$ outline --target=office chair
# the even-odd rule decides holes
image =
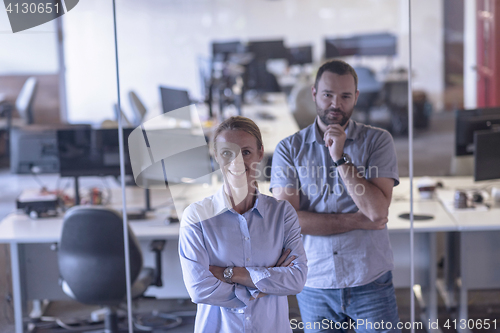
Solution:
[[[0,106],[0,116],[7,118],[7,124],[6,129],[7,133],[6,146],[6,155],[9,156],[10,154],[10,138],[12,126],[12,112],[16,109],[23,120],[24,120],[25,124],[30,125],[34,123],[34,117],[32,107],[37,87],[37,79],[34,77],[29,77],[25,82],[15,102],[15,106],[8,103],[2,103]]]
[[[26,81],[21,90],[16,101],[16,108],[20,115],[25,121],[28,126],[34,123],[34,117],[32,109],[32,106],[36,92],[37,86],[37,79],[34,77],[29,77]]]
[[[295,84],[290,93],[289,100],[289,105],[295,119],[300,129],[302,129],[308,126],[313,123],[316,118],[317,114],[316,106],[313,100],[312,95],[311,88],[313,84],[307,80],[300,80]]]
[[[125,262],[122,217],[116,212],[108,208],[77,206],[67,211],[64,218],[62,234],[58,249],[58,261],[61,278],[60,282],[63,290],[67,295],[81,303],[88,304],[101,305],[106,307],[105,332],[118,332],[118,321],[116,309],[126,298],[126,287]],[[166,241],[153,241],[151,247],[156,255],[156,269],[142,267],[143,262],[140,248],[137,239],[129,227],[130,270],[132,285],[132,297],[136,298],[142,295],[150,285],[162,286],[161,275],[161,253]],[[178,317],[177,326],[181,322]]]
[[[144,105],[137,95],[134,91],[130,91],[128,94],[129,99],[134,114],[134,118],[133,122],[135,126],[139,126],[142,122],[147,112],[147,111]]]

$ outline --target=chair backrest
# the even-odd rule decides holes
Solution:
[[[21,90],[16,100],[16,108],[22,118],[25,120],[26,124],[34,124],[34,117],[32,109],[32,106],[37,86],[37,79],[34,77],[29,77],[26,81]]]
[[[378,92],[382,89],[382,84],[377,80],[374,72],[370,68],[366,67],[354,67],[355,70],[358,77],[358,90],[363,93]]]
[[[76,299],[81,303],[106,305],[118,303],[124,299],[126,295],[125,257],[124,253],[123,224],[121,216],[113,210],[97,207],[87,207],[79,206],[66,211],[58,253],[59,268],[61,276],[71,289]],[[132,283],[136,279],[142,267],[142,256],[139,245],[131,229],[129,229],[130,269]]]
[[[289,97],[289,105],[295,119],[300,129],[302,129],[308,126],[313,123],[317,115],[316,106],[312,98],[312,94],[311,89],[313,83],[306,81],[300,81],[293,87]]]
[[[119,110],[118,105],[119,104],[114,104],[113,107],[114,112],[115,116],[115,120],[118,128],[119,118],[119,114],[121,114],[122,120],[122,126],[125,127],[133,127],[131,123],[123,111],[124,110]]]
[[[134,124],[135,126],[139,126],[143,120],[147,111],[144,105],[137,95],[134,91],[130,91],[128,95],[134,115]]]

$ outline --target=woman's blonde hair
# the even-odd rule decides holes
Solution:
[[[226,130],[240,130],[250,134],[256,138],[257,144],[257,149],[260,150],[262,146],[262,138],[260,130],[256,124],[250,119],[245,117],[239,116],[234,116],[227,119],[220,124],[217,128],[214,133],[213,141],[215,147],[217,137],[221,134],[220,133]]]

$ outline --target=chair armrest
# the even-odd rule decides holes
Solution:
[[[162,279],[162,265],[161,254],[165,246],[166,242],[165,240],[153,240],[150,244],[150,250],[155,253],[155,281],[152,285],[158,286],[159,287],[163,286]]]

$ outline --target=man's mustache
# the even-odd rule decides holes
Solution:
[[[327,112],[335,112],[344,114],[344,112],[339,109],[335,108],[336,109],[331,108],[329,109],[324,110]]]

